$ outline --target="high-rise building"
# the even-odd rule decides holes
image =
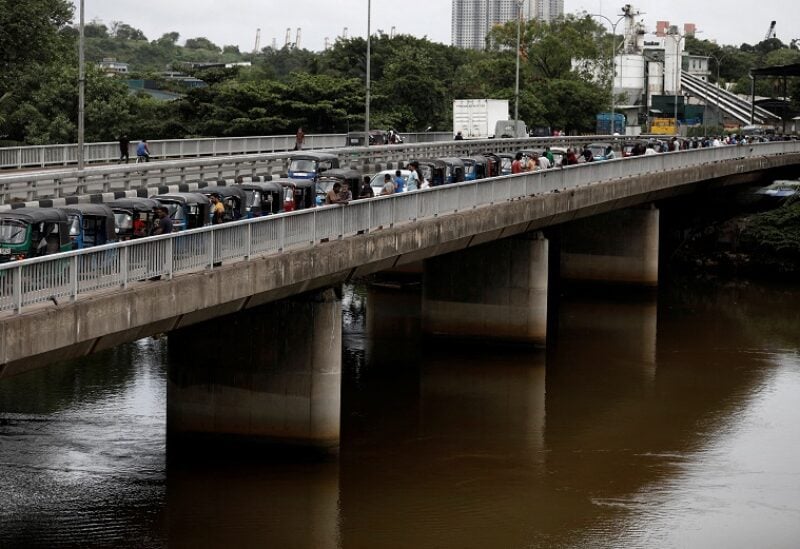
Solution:
[[[529,18],[536,19],[547,22],[551,22],[563,16],[564,14],[564,0],[529,0]]]
[[[493,26],[507,23],[516,19],[519,7],[516,0],[452,0],[452,44],[458,47],[474,49],[484,49],[486,36]],[[522,16],[527,19],[538,19],[546,21],[552,21],[563,15],[563,0],[524,0],[521,11]]]

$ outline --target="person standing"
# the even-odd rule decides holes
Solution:
[[[394,181],[395,187],[395,193],[400,193],[405,191],[405,181],[402,176],[402,172],[398,169],[395,173]]]
[[[224,219],[225,209],[218,195],[214,194],[210,196],[212,206],[211,211],[212,220],[212,224],[219,224],[223,223]]]
[[[458,131],[454,138],[454,140],[464,140],[463,135],[461,131]]]
[[[337,181],[330,190],[326,194],[325,201],[325,205],[341,204],[346,204],[349,202],[342,198],[341,195],[342,185]]]
[[[374,198],[374,191],[370,183],[370,176],[364,176],[363,179],[362,184],[359,190],[359,198]]]
[[[522,172],[522,153],[517,152],[515,156],[514,160],[511,165],[511,174],[518,174]]]
[[[125,133],[119,137],[119,147],[120,153],[119,161],[120,163],[124,158],[126,165],[129,161],[129,151],[130,141],[127,135]]]
[[[153,235],[170,234],[173,230],[173,224],[172,219],[168,216],[168,211],[166,207],[161,207],[156,209],[157,218],[155,227],[153,231]]]
[[[407,191],[412,191],[416,190],[420,188],[420,180],[417,169],[418,164],[413,162],[408,165],[410,172],[408,179],[406,183],[406,187]]]
[[[295,150],[302,150],[302,148],[304,144],[305,139],[305,135],[302,127],[299,127],[296,133],[296,139]]]
[[[381,192],[381,196],[384,196],[394,194],[396,191],[395,185],[390,174],[386,173],[384,177],[384,184]]]

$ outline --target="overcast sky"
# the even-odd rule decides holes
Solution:
[[[104,0],[85,0],[86,22],[97,18],[108,24],[112,21],[122,21],[142,30],[151,41],[168,32],[177,31],[181,36],[181,44],[187,38],[205,36],[219,45],[237,44],[243,52],[254,48],[257,27],[261,29],[261,47],[270,46],[274,37],[279,47],[283,46],[286,29],[291,28],[293,42],[297,27],[302,28],[302,47],[313,50],[322,50],[326,36],[332,40],[341,35],[344,27],[349,27],[349,36],[366,35],[367,19],[367,0],[161,0],[142,3]],[[644,20],[649,30],[654,30],[656,20],[664,19],[680,25],[692,21],[702,33],[699,38],[715,40],[721,44],[757,43],[764,38],[771,20],[777,20],[777,37],[787,43],[794,38],[800,38],[800,0],[640,0],[631,4],[646,14]],[[421,37],[427,36],[430,40],[450,44],[450,36],[451,0],[372,0],[372,27],[389,33],[393,25],[397,32]],[[584,12],[604,14],[614,20],[625,0],[565,0],[565,13]]]

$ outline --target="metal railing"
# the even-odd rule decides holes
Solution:
[[[226,224],[67,252],[0,265],[0,311],[19,312],[33,305],[49,301],[74,300],[83,295],[103,290],[112,291],[155,277],[171,278],[182,274],[217,268],[223,262],[246,261],[252,258],[315,246],[322,241],[349,237],[357,234],[454,213],[525,197],[628,177],[700,166],[711,163],[800,152],[800,142],[780,142],[755,145],[720,147],[592,163],[538,172],[480,180],[352,202],[345,206],[329,206],[240,221]]]
[[[147,141],[152,157],[164,160],[172,159],[241,154],[255,154],[291,151],[295,146],[295,135],[281,135],[277,136],[266,136],[161,140]],[[0,148],[0,170],[58,166],[67,166],[77,164],[77,144],[57,144],[51,145],[10,147]],[[98,142],[84,144],[84,155],[86,163],[99,163],[116,162],[120,157],[119,142]],[[311,150],[341,148],[346,146],[347,134],[305,135],[304,150]],[[406,143],[414,143],[448,141],[452,139],[452,134],[440,132],[402,134]],[[132,141],[129,150],[130,155],[134,160],[137,141]]]
[[[286,172],[289,158],[294,152],[246,154],[129,164],[88,167],[81,171],[76,168],[53,169],[37,172],[12,173],[0,176],[0,204],[8,204],[14,200],[29,201],[95,193],[122,191],[156,186],[223,179],[232,181],[239,176],[247,177]],[[365,171],[381,163],[397,163],[415,158],[460,157],[483,152],[512,153],[522,149],[561,145],[568,146],[588,143],[593,140],[625,139],[611,136],[473,140],[381,146],[331,149],[327,151],[336,154],[343,166],[356,165]]]

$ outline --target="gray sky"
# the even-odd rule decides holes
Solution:
[[[366,35],[367,0],[161,0],[142,3],[104,0],[85,0],[86,22],[98,18],[108,25],[111,21],[122,21],[142,30],[151,41],[167,32],[176,31],[181,34],[181,43],[187,38],[205,36],[219,45],[236,44],[245,52],[254,48],[257,27],[261,29],[261,47],[270,46],[274,37],[279,47],[283,45],[287,27],[292,29],[292,42],[298,26],[302,28],[302,47],[313,50],[321,50],[326,36],[333,40],[341,34],[345,26],[349,28],[349,36]],[[777,37],[786,42],[800,37],[800,0],[638,0],[565,0],[565,12],[599,12],[615,20],[620,6],[629,1],[643,13],[648,30],[654,30],[656,20],[669,19],[674,25],[692,21],[702,33],[699,38],[715,40],[721,44],[757,43],[763,39],[771,20],[777,20]],[[433,41],[450,43],[451,0],[372,0],[372,27],[387,32],[395,25],[397,32],[421,37],[426,36]]]

